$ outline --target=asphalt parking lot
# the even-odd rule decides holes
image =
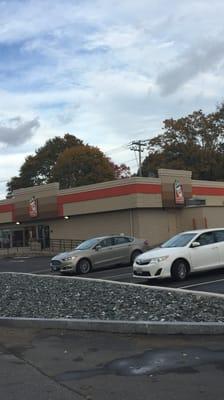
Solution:
[[[69,400],[116,400],[120,399],[125,400],[172,400],[177,399],[222,400],[224,395],[223,373],[224,369],[224,353],[223,336],[214,336],[204,337],[203,344],[200,337],[188,336],[165,336],[121,335],[108,333],[34,329],[11,329],[0,327],[0,382],[1,398],[7,400]]]
[[[68,330],[15,328],[8,328],[0,326],[0,389],[2,398],[8,400],[54,400],[85,400],[115,400],[119,399],[126,400],[174,400],[178,399],[185,400],[191,399],[206,400],[214,399],[222,400],[224,396],[223,374],[224,368],[224,335],[199,336],[183,335],[151,335],[117,334],[98,332],[85,332]],[[186,287],[186,290],[200,290],[220,293],[224,293],[224,270],[218,270],[190,277],[186,282],[179,284],[170,280],[143,282],[142,284],[157,286]],[[0,260],[0,272],[18,272],[40,274],[51,274],[49,266],[50,257],[15,257]],[[131,266],[99,270],[91,273],[88,277],[125,282],[133,282]]]
[[[173,282],[169,279],[161,280],[156,279],[147,281],[139,279],[134,279],[132,276],[132,266],[117,266],[112,268],[105,268],[100,270],[94,271],[87,275],[88,278],[101,279],[105,279],[114,281],[134,283],[138,283],[146,285],[165,287],[182,288],[188,290],[193,290],[224,294],[224,268],[222,269],[214,270],[201,273],[193,274],[184,282]],[[18,272],[40,274],[52,274],[49,266],[51,257],[14,257],[12,258],[4,258],[0,259],[0,272]]]

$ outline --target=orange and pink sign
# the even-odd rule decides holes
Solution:
[[[29,202],[29,216],[32,217],[37,217],[38,215],[38,205],[37,198],[36,200],[34,196]]]
[[[183,188],[179,181],[177,180],[175,180],[174,184],[174,188],[175,202],[176,204],[180,204],[183,205],[185,201],[184,197]]]

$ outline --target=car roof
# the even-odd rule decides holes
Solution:
[[[188,233],[186,234],[190,233],[188,234],[192,233],[196,234],[200,233],[204,233],[212,231],[215,231],[224,230],[224,228],[220,228],[222,227],[218,228],[212,228],[200,229],[192,230],[181,232],[179,233],[181,234],[185,234]]]
[[[98,237],[90,238],[93,239],[102,240],[107,238],[114,237],[130,237],[132,236],[121,234],[110,234],[112,235],[107,235]]]

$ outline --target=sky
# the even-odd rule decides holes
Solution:
[[[214,111],[223,100],[224,86],[224,2],[220,0],[137,0],[0,0],[0,199],[6,197],[6,183],[11,177],[19,174],[19,170],[28,155],[32,154],[49,139],[69,132],[90,145],[97,146],[116,163],[126,163],[134,173],[137,169],[137,155],[127,147],[132,141],[148,139],[161,133],[164,119],[175,118],[187,115],[193,111],[201,109],[206,113]]]

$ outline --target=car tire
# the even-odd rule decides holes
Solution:
[[[131,265],[133,265],[136,258],[138,256],[143,253],[139,250],[135,250],[131,255],[130,260]]]
[[[173,264],[171,270],[171,276],[174,281],[182,281],[186,280],[189,274],[189,267],[188,263],[185,260],[181,259],[177,259]]]
[[[92,266],[89,260],[85,258],[84,260],[84,258],[82,259],[78,262],[77,269],[78,274],[89,274],[87,273],[91,272]]]

